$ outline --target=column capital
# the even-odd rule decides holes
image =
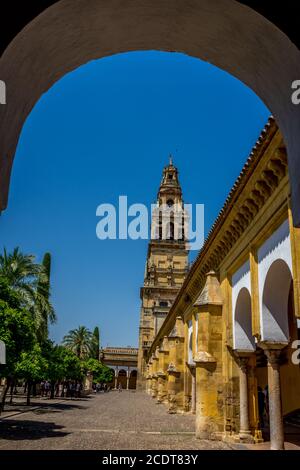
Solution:
[[[280,366],[280,362],[281,350],[277,349],[274,350],[268,349],[264,351],[266,356],[267,356],[268,363],[273,367],[278,367]]]
[[[233,350],[234,357],[236,358],[236,361],[241,370],[245,373],[248,371],[248,365],[250,359],[255,353],[255,351],[234,350]]]
[[[243,357],[238,357],[238,364],[243,373],[247,373],[248,370],[249,356],[241,356]]]
[[[287,342],[279,343],[274,343],[266,341],[265,341],[258,343],[259,344],[257,345],[263,349],[268,361],[268,364],[273,368],[279,368],[280,366],[280,360],[281,352],[288,344]]]

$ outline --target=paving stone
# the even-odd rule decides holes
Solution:
[[[15,408],[14,413],[6,412],[6,416],[0,420],[0,449],[5,450],[25,449],[30,450],[53,450],[64,449],[69,450],[82,449],[89,450],[144,449],[165,450],[176,449],[180,450],[203,449],[227,449],[231,448],[222,442],[200,441],[194,437],[195,415],[169,415],[165,406],[156,404],[155,400],[142,392],[124,391],[120,392],[112,391],[76,400],[34,400],[33,409],[27,412],[18,412]],[[19,410],[25,407],[19,406]]]

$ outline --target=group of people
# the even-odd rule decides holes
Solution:
[[[54,388],[55,391],[54,394],[55,397],[62,397],[79,398],[83,388],[82,383],[74,380],[67,381],[61,382],[56,382]],[[48,397],[51,392],[51,383],[47,380],[43,380],[40,384],[40,391],[41,397]]]
[[[42,381],[40,384],[40,391],[41,397],[48,397],[50,395],[51,389],[51,385],[50,381],[46,380],[47,381]]]
[[[259,385],[258,390],[258,404],[260,423],[260,427],[262,430],[265,426],[265,422],[269,420],[269,399],[268,386],[267,384],[263,390]]]
[[[108,392],[110,389],[110,385],[109,387],[107,383],[93,383],[93,389],[94,393],[104,392]]]

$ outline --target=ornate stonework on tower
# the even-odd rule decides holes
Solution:
[[[141,305],[139,335],[138,370],[138,387],[143,387],[143,374],[145,367],[144,359],[151,344],[166,317],[183,282],[188,270],[188,249],[186,241],[188,219],[184,211],[184,207],[181,188],[178,177],[178,169],[173,165],[172,156],[168,165],[164,168],[162,180],[158,191],[156,207],[152,210],[151,239],[149,243],[145,269],[144,284],[140,291]]]

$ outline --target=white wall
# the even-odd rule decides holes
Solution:
[[[272,341],[279,342],[288,340],[287,298],[292,270],[292,264],[289,227],[288,220],[286,220],[265,242],[258,250],[258,272],[261,336],[263,341]],[[273,263],[278,260],[282,260],[282,263],[277,262],[275,266]]]
[[[193,356],[192,345],[192,341],[193,325],[191,319],[188,323],[188,364],[192,365],[193,363]]]
[[[248,336],[251,336],[251,331],[245,331],[245,324],[243,325],[236,321],[236,314],[237,300],[240,293],[242,289],[247,289],[251,297],[251,285],[250,268],[250,264],[249,260],[243,265],[233,274],[232,279],[232,313],[233,335],[233,348],[236,349],[253,350],[254,346],[253,345],[254,340],[253,340]],[[251,324],[251,317],[250,319],[250,326]],[[245,323],[248,324],[247,320]]]

